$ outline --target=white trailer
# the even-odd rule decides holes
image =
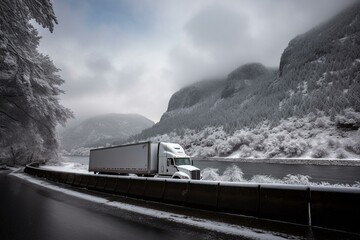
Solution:
[[[175,143],[153,142],[143,142],[138,143],[90,150],[89,171],[93,171],[95,173],[130,174],[135,174],[143,176],[151,176],[168,177],[184,179],[200,179],[200,170],[192,165],[190,157],[186,155],[183,149],[180,145]]]

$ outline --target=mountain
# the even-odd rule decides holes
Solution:
[[[259,63],[251,63],[240,67],[229,74],[227,78],[215,80],[199,82],[184,88],[175,93],[170,99],[167,111],[163,115],[160,121],[151,128],[144,130],[137,138],[147,138],[159,134],[170,132],[175,129],[181,132],[185,128],[200,130],[207,126],[226,126],[226,128],[234,128],[249,124],[253,121],[253,116],[248,113],[255,112],[250,108],[255,106],[259,113],[265,115],[260,118],[265,121],[266,115],[262,112],[269,113],[271,109],[266,108],[261,98],[257,100],[256,96],[262,96],[264,91],[262,86],[270,84],[272,80],[276,77],[277,71],[267,68]]]
[[[115,141],[123,141],[132,135],[140,133],[144,129],[151,127],[154,123],[150,120],[138,114],[107,114],[90,118],[72,127],[66,129],[61,133],[62,141],[61,139],[62,145],[67,151],[82,147],[89,147],[106,146],[106,144],[110,144]]]
[[[274,84],[278,90],[286,89],[285,95],[281,100],[280,105],[283,112],[289,112],[289,115],[301,115],[318,110],[324,111],[327,115],[340,113],[346,108],[353,107],[356,111],[360,111],[360,23],[360,3],[358,2],[329,21],[319,26],[304,34],[300,35],[291,41],[282,55],[279,70],[279,81]]]
[[[344,115],[347,108],[351,108],[356,112],[360,112],[360,3],[358,2],[349,8],[343,11],[329,21],[291,40],[281,56],[279,69],[270,69],[259,63],[252,63],[241,66],[233,71],[224,79],[199,82],[181,89],[171,97],[167,110],[163,115],[159,123],[137,135],[134,139],[144,139],[174,131],[182,135],[185,129],[192,129],[199,131],[209,127],[223,127],[226,133],[230,133],[245,127],[254,128],[262,122],[267,121],[270,125],[275,126],[283,119],[294,117],[305,118],[308,114],[321,112],[327,116]]]

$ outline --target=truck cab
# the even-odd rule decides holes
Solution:
[[[159,176],[171,176],[172,178],[183,179],[193,179],[200,180],[200,171],[198,168],[194,167],[192,161],[189,156],[185,153],[184,149],[178,144],[174,143],[169,143],[161,142],[159,145],[159,149],[158,153],[159,155],[158,160],[159,158]]]

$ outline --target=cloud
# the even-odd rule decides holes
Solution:
[[[109,59],[103,56],[100,56],[96,55],[92,57],[91,57],[86,60],[86,64],[89,71],[90,72],[96,73],[105,74],[110,71],[110,72],[113,71],[113,67],[112,64]]]
[[[218,4],[214,4],[204,8],[193,16],[185,25],[185,30],[194,45],[198,48],[211,50],[216,56],[232,48],[236,49],[239,45],[243,45],[244,42],[247,43],[252,40],[249,31],[249,26],[248,19],[239,11],[237,11],[230,7]]]
[[[59,22],[52,35],[46,30],[39,28],[40,35],[44,37],[40,43],[40,51],[50,56],[61,70],[60,75],[66,81],[62,88],[67,92],[61,98],[62,103],[73,110],[79,119],[94,115],[113,112],[126,113],[139,113],[155,121],[159,120],[162,113],[166,111],[168,102],[172,94],[184,86],[206,78],[221,78],[240,65],[249,62],[258,61],[268,66],[278,66],[281,54],[291,39],[313,27],[337,12],[353,0],[319,0],[315,1],[261,0],[257,1],[243,0],[228,0],[224,1],[206,0],[187,1],[149,0],[136,1],[124,0],[91,0],[87,1],[53,0],[54,9]]]
[[[170,65],[168,71],[171,75],[174,82],[178,88],[201,79],[225,76],[238,66],[250,62],[260,62],[270,67],[277,67],[282,53],[289,41],[297,35],[307,31],[313,27],[326,20],[352,1],[319,0],[315,1],[290,1],[282,0],[276,1],[272,0],[252,1],[248,0],[234,1],[209,1],[197,10],[184,22],[183,35],[180,42],[173,47],[169,54]]]

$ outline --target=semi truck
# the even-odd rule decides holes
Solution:
[[[131,174],[135,174],[139,176],[154,177],[168,177],[180,179],[191,179],[200,180],[200,169],[193,166],[193,162],[180,145],[176,143],[154,142],[149,141],[131,144],[109,147],[90,150],[89,168],[89,172],[104,174],[120,174],[124,175]]]

